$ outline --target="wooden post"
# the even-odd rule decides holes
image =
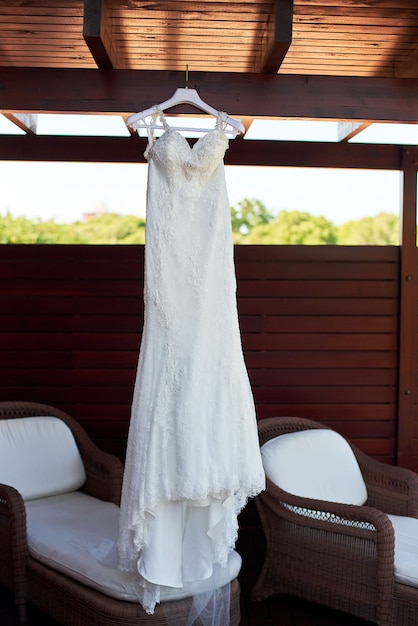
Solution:
[[[416,420],[415,410],[418,389],[415,380],[417,321],[416,303],[417,297],[417,249],[416,245],[417,233],[417,163],[415,151],[405,148],[403,152],[402,166],[403,176],[403,198],[401,220],[400,245],[400,299],[399,322],[399,364],[398,407],[398,435],[397,458],[398,465],[418,471],[418,439],[414,439],[415,424]]]

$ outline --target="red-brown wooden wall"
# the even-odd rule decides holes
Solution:
[[[398,359],[399,247],[369,247],[239,246],[235,251],[240,319],[245,356],[255,396],[258,418],[276,415],[299,415],[323,421],[331,425],[375,457],[388,462],[396,462]],[[45,402],[62,408],[78,419],[100,446],[123,457],[142,326],[143,247],[139,246],[106,246],[2,245],[0,249],[0,400],[20,399]]]

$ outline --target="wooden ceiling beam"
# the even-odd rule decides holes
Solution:
[[[273,7],[267,26],[267,30],[263,39],[263,50],[261,58],[259,71],[264,73],[277,74],[286,55],[292,41],[293,15],[293,0],[274,0]]]
[[[344,144],[333,143],[260,141],[239,138],[230,141],[225,160],[227,165],[303,167],[358,168],[362,169],[397,170],[401,168],[402,149],[397,146],[388,145]],[[0,160],[94,162],[145,163],[144,154],[147,139],[141,139],[136,136],[129,138],[101,137],[67,137],[26,135],[28,136],[0,136]],[[413,151],[418,158],[418,148],[409,148]]]
[[[215,107],[237,117],[339,120],[389,122],[416,122],[418,118],[418,79],[411,79],[258,74],[193,72],[189,87],[196,87],[204,100]],[[48,112],[129,114],[149,107],[170,97],[177,88],[184,84],[184,71],[107,70],[0,67],[0,95],[2,111],[13,113],[43,113]]]
[[[114,69],[118,68],[122,69],[125,66],[121,62],[118,54],[115,39],[112,35],[112,27],[110,17],[108,13],[106,0],[84,0],[83,31],[83,37],[99,69]]]

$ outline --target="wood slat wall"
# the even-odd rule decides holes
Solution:
[[[244,351],[252,385],[259,419],[275,415],[298,415],[320,420],[334,427],[375,457],[390,462],[396,461],[399,277],[399,248],[369,247],[239,246],[235,251],[238,288],[238,303]],[[0,249],[0,400],[25,399],[53,404],[71,413],[86,429],[100,446],[123,457],[143,319],[143,246],[60,246],[2,245]]]
[[[239,302],[245,353],[255,396],[259,419],[276,415],[297,415],[325,422],[338,430],[370,454],[394,463],[396,451],[396,422],[398,311],[398,266],[399,250],[395,248],[347,247],[240,247],[236,249]]]

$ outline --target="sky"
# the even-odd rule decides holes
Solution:
[[[147,164],[11,162],[0,161],[0,217],[9,211],[15,217],[22,216],[44,220],[53,219],[61,224],[83,219],[83,214],[99,210],[145,217],[146,207]],[[307,168],[256,167],[226,166],[225,170],[230,206],[236,206],[244,198],[260,200],[272,214],[276,214],[282,210],[296,210],[327,218],[336,225],[385,212],[399,214],[401,174],[393,171],[338,170]],[[129,133],[121,116],[38,115],[37,134],[117,135],[126,137]],[[314,141],[338,141],[338,122],[255,120],[246,134],[246,138],[261,138]],[[418,143],[418,125],[373,124],[351,140],[357,142]],[[22,134],[21,130],[0,114],[0,134]],[[183,118],[183,122],[193,125],[203,125],[199,118]]]
[[[118,164],[19,162],[0,161],[0,216],[9,211],[14,217],[22,216],[44,220],[53,219],[62,224],[82,219],[84,213],[100,209],[120,214],[136,215],[145,217],[146,205],[147,164]],[[322,215],[337,225],[381,212],[398,213],[400,200],[400,172],[351,170],[324,170],[307,168],[253,167],[227,166],[225,170],[230,205],[234,206],[245,198],[260,200],[273,215],[282,210],[292,210],[305,211],[316,216]]]

